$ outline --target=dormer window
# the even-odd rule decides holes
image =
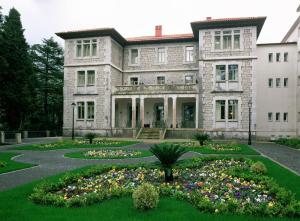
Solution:
[[[91,39],[87,40],[77,40],[76,43],[76,57],[93,57],[97,55],[97,40],[95,39]]]

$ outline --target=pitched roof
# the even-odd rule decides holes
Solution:
[[[126,39],[129,44],[147,43],[164,42],[185,41],[189,41],[194,39],[194,35],[191,33],[187,33],[189,34],[175,34],[171,35],[153,36],[145,36],[126,38]]]
[[[235,18],[228,18],[208,19],[200,21],[197,21],[191,22],[191,26],[195,37],[198,38],[198,30],[200,29],[204,29],[225,28],[237,27],[252,26],[256,26],[257,28],[257,38],[259,35],[261,30],[266,19],[266,17],[239,17]]]
[[[298,17],[291,27],[288,31],[284,37],[281,42],[283,43],[286,42],[295,29],[296,29],[300,22],[300,16],[298,16]]]

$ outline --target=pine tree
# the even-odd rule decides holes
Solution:
[[[37,93],[38,99],[39,109],[43,110],[43,113],[39,113],[43,116],[43,125],[47,125],[49,130],[49,128],[54,129],[61,128],[62,124],[63,96],[63,50],[55,40],[52,37],[48,39],[43,39],[42,44],[36,44],[31,47],[31,55],[34,65],[34,69],[37,80]]]
[[[0,91],[0,105],[1,115],[0,115],[2,124],[6,125],[8,129],[23,129],[29,126],[29,122],[31,110],[34,108],[34,82],[32,64],[28,51],[29,47],[25,40],[24,33],[19,13],[16,9],[12,8],[9,12],[8,16],[5,16],[1,29],[0,46],[0,51],[2,59],[0,63],[3,67],[0,73],[1,90]]]

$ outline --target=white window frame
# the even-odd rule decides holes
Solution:
[[[275,55],[276,62],[281,62],[281,53],[279,52],[278,51]],[[279,58],[278,56],[279,54]]]
[[[156,64],[158,65],[162,65],[167,64],[167,58],[168,56],[167,51],[167,47],[157,47],[156,50]],[[164,58],[164,61],[162,62],[159,61],[159,50],[162,49],[164,50],[164,56],[165,54]]]
[[[96,106],[95,108],[95,102],[93,101],[86,101],[86,120],[89,121],[94,121],[95,119],[95,110]],[[89,103],[93,103],[94,105],[93,109],[94,107],[93,112],[93,118],[89,118],[88,113],[89,115],[88,110],[88,105]]]
[[[140,64],[140,49],[138,48],[129,48],[129,60],[128,58],[129,62],[129,66],[139,66]],[[138,63],[132,63],[132,50],[137,50],[138,51],[137,62]]]
[[[273,88],[274,85],[274,81],[273,78],[268,78],[268,86],[269,88]],[[270,85],[270,82],[271,82],[271,85]],[[271,81],[270,81],[271,80]]]
[[[133,86],[139,85],[140,83],[140,77],[135,75],[131,76],[128,76],[128,85]],[[132,85],[131,82],[131,78],[137,78],[138,80],[137,84]]]
[[[75,52],[74,55],[74,59],[80,59],[93,58],[98,56],[99,42],[97,38],[80,38],[82,39],[77,39],[73,42],[75,42],[74,51]],[[89,40],[90,42],[90,56],[83,56],[83,49],[84,43],[82,42]],[[80,41],[81,41],[81,52],[80,56],[77,56],[77,44],[78,46],[77,42]],[[96,54],[94,55],[92,55],[93,42],[95,39],[96,47]]]
[[[273,63],[274,61],[274,53],[268,53],[268,61],[269,63]],[[271,58],[270,56],[271,54]]]
[[[243,42],[243,30],[245,30],[241,27],[236,27],[238,28],[219,29],[213,29],[212,32],[213,37],[212,38],[213,43],[212,46],[212,51],[243,51],[243,46],[242,48]],[[223,39],[224,33],[222,32],[231,31],[231,48],[227,49],[224,49],[224,44]],[[239,31],[240,32],[239,35],[240,36],[239,41],[239,48],[234,48],[234,41],[235,31]],[[220,36],[220,49],[216,49],[215,46],[215,36]],[[216,34],[216,32],[220,32],[220,35]]]
[[[283,78],[283,86],[284,88],[288,88],[289,81],[288,78]]]
[[[288,52],[284,52],[284,57],[283,55],[284,59],[283,57],[284,62],[288,62],[289,58],[288,60],[289,54]]]
[[[229,89],[229,84],[238,84],[237,88],[239,88],[236,90],[242,90],[242,81],[241,83],[242,76],[241,78],[242,71],[241,66],[242,68],[242,63],[238,61],[233,63],[233,62],[230,61],[226,62],[220,61],[222,62],[215,62],[215,64],[213,66],[213,85],[212,89],[213,91],[217,89],[216,88],[217,84],[226,84],[225,89],[225,91]],[[235,81],[229,81],[228,78],[228,65],[238,65],[238,71],[237,80]],[[225,81],[217,81],[216,78],[216,73],[217,69],[215,68],[219,65],[225,65],[225,72],[226,70],[225,77]]]
[[[190,85],[188,84],[194,84],[195,82],[195,75],[193,74],[188,74],[190,73],[184,75],[184,84]],[[186,83],[186,77],[192,77],[192,82],[190,83]]]
[[[268,122],[273,122],[273,112],[268,112],[267,115]]]
[[[86,122],[84,123],[91,122],[95,122],[96,120],[97,108],[96,110],[97,104],[95,99],[88,99],[84,100],[80,99],[78,100],[73,101],[76,103],[75,110],[75,116],[74,116],[76,121],[81,122]],[[88,116],[88,102],[93,102],[94,104],[94,117],[93,119],[89,119]],[[80,102],[84,103],[84,118],[80,118],[79,120],[78,115],[78,103]]]
[[[288,122],[288,112],[284,112],[283,115],[283,122]]]
[[[166,83],[166,76],[162,75],[157,75],[156,78],[156,84],[159,85],[165,85]],[[159,77],[164,78],[164,83],[159,83],[158,78],[161,78]]]
[[[194,63],[195,61],[195,46],[193,45],[187,45],[185,46],[184,47],[184,63]],[[188,58],[187,53],[188,51],[192,53],[192,55],[188,57],[190,57],[193,59],[191,60],[186,59]],[[192,48],[192,50],[187,50],[187,48]]]
[[[276,112],[275,115],[275,120],[276,122],[280,122],[280,112]],[[277,116],[278,114],[278,118],[277,120]]]
[[[281,86],[281,78],[275,78],[275,84],[276,88],[280,88]],[[277,86],[277,80],[280,80],[278,81],[279,83]]]
[[[76,78],[75,82],[76,88],[79,87],[86,87],[84,88],[91,87],[95,87],[97,84],[97,73],[96,69],[90,68],[86,69],[79,69],[75,70],[75,80]],[[95,75],[95,81],[94,85],[88,85],[88,76],[87,78],[88,74],[87,75],[88,71],[94,71]],[[78,72],[80,72],[81,71],[85,73],[85,84],[82,86],[78,86]]]
[[[84,121],[86,116],[85,113],[85,106],[86,106],[84,101],[77,101],[76,104],[76,120],[79,121]],[[79,111],[79,106],[80,108],[79,103],[83,104],[83,116],[84,114],[83,118],[79,118],[79,113],[78,115]]]

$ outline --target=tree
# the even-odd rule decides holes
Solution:
[[[33,98],[35,97],[33,70],[31,60],[28,51],[29,47],[25,40],[24,33],[19,13],[16,9],[12,8],[9,12],[8,16],[5,16],[1,26],[0,39],[0,64],[1,68],[0,77],[1,86],[0,95],[0,114],[1,122],[7,125],[7,129],[21,129],[28,127],[30,115],[34,107],[34,102]]]
[[[62,125],[62,121],[63,91],[63,50],[55,40],[52,37],[48,39],[43,39],[42,44],[36,44],[31,47],[31,56],[33,61],[35,74],[37,82],[37,97],[39,108],[43,110],[43,113],[40,113],[43,119],[42,122],[47,128],[43,129],[56,128],[60,128]]]

